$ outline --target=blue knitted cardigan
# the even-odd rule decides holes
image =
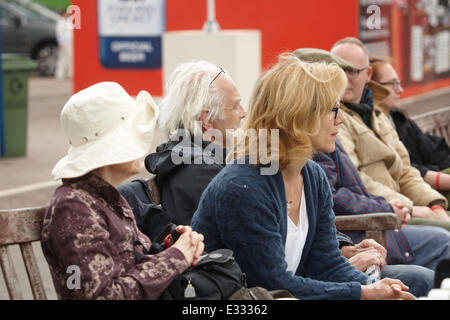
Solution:
[[[367,276],[356,269],[341,255],[336,237],[335,218],[333,211],[332,196],[326,175],[318,165],[309,160],[302,170],[309,225],[309,230],[299,266],[295,274],[287,270],[285,259],[285,247],[287,228],[287,209],[283,178],[280,171],[274,175],[261,175],[259,166],[244,164],[231,164],[226,166],[211,182],[202,195],[199,206],[193,217],[191,227],[205,236],[205,250],[209,252],[223,247],[233,250],[237,261],[246,275],[248,286],[260,286],[270,290],[279,289],[286,289],[296,297],[302,299],[361,299],[361,284],[366,284]]]

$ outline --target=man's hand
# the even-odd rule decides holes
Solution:
[[[434,219],[435,220],[450,221],[450,217],[448,215],[445,210],[438,209],[432,210],[428,207],[422,206],[414,206],[413,209],[412,213],[413,217],[422,218]]]
[[[365,272],[370,265],[376,265],[382,268],[386,265],[386,261],[384,257],[380,253],[380,252],[373,248],[367,248],[363,249],[358,249],[361,251],[349,259],[349,262],[357,269],[361,271]]]
[[[439,209],[434,209],[433,212],[433,216],[435,220],[450,221],[450,217],[445,210]]]
[[[398,199],[394,199],[388,202],[393,206],[394,212],[400,219],[402,224],[402,227],[406,226],[409,223],[411,216],[408,209],[403,206]]]
[[[372,239],[364,239],[364,240],[357,244],[356,247],[358,249],[363,249],[372,248],[378,251],[382,256],[385,260],[387,257],[387,252],[385,248],[374,240]]]
[[[386,265],[387,252],[385,248],[374,240],[372,239],[365,239],[355,246],[345,246],[341,248],[341,254],[348,259],[352,265],[359,270],[364,271],[371,265],[374,264],[382,268]]]

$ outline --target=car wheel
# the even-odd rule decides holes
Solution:
[[[36,57],[38,64],[38,71],[41,76],[54,76],[55,73],[58,54],[58,49],[57,45],[53,44],[47,44],[40,48]]]

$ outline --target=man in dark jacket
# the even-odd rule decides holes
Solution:
[[[373,70],[373,79],[385,87],[389,91],[389,95],[381,101],[378,101],[378,105],[390,120],[396,131],[400,139],[405,146],[409,154],[412,166],[418,169],[423,179],[435,189],[440,191],[450,202],[450,147],[447,143],[444,138],[423,133],[414,121],[404,115],[399,109],[400,96],[403,92],[400,80],[392,64],[393,60],[389,57],[370,57],[370,65]]]
[[[227,141],[231,141],[231,132],[239,127],[241,119],[245,117],[246,113],[240,102],[241,98],[235,84],[223,69],[205,61],[183,63],[172,73],[168,81],[166,89],[167,93],[160,105],[160,112],[159,125],[169,136],[169,141],[158,146],[156,152],[146,157],[145,166],[149,172],[156,175],[156,181],[161,193],[162,211],[171,217],[174,224],[189,225],[193,214],[196,210],[203,191],[216,174],[224,167],[226,158],[226,147]]]

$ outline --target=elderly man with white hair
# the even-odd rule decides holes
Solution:
[[[156,175],[157,184],[161,192],[162,208],[175,224],[184,223],[189,225],[204,189],[225,164],[227,140],[231,142],[232,130],[239,128],[241,119],[247,115],[241,104],[241,98],[234,82],[224,70],[206,61],[194,61],[179,65],[171,75],[166,85],[166,94],[160,105],[161,111],[159,119],[159,125],[169,136],[169,141],[158,146],[156,152],[146,157],[145,166],[149,172]]]

